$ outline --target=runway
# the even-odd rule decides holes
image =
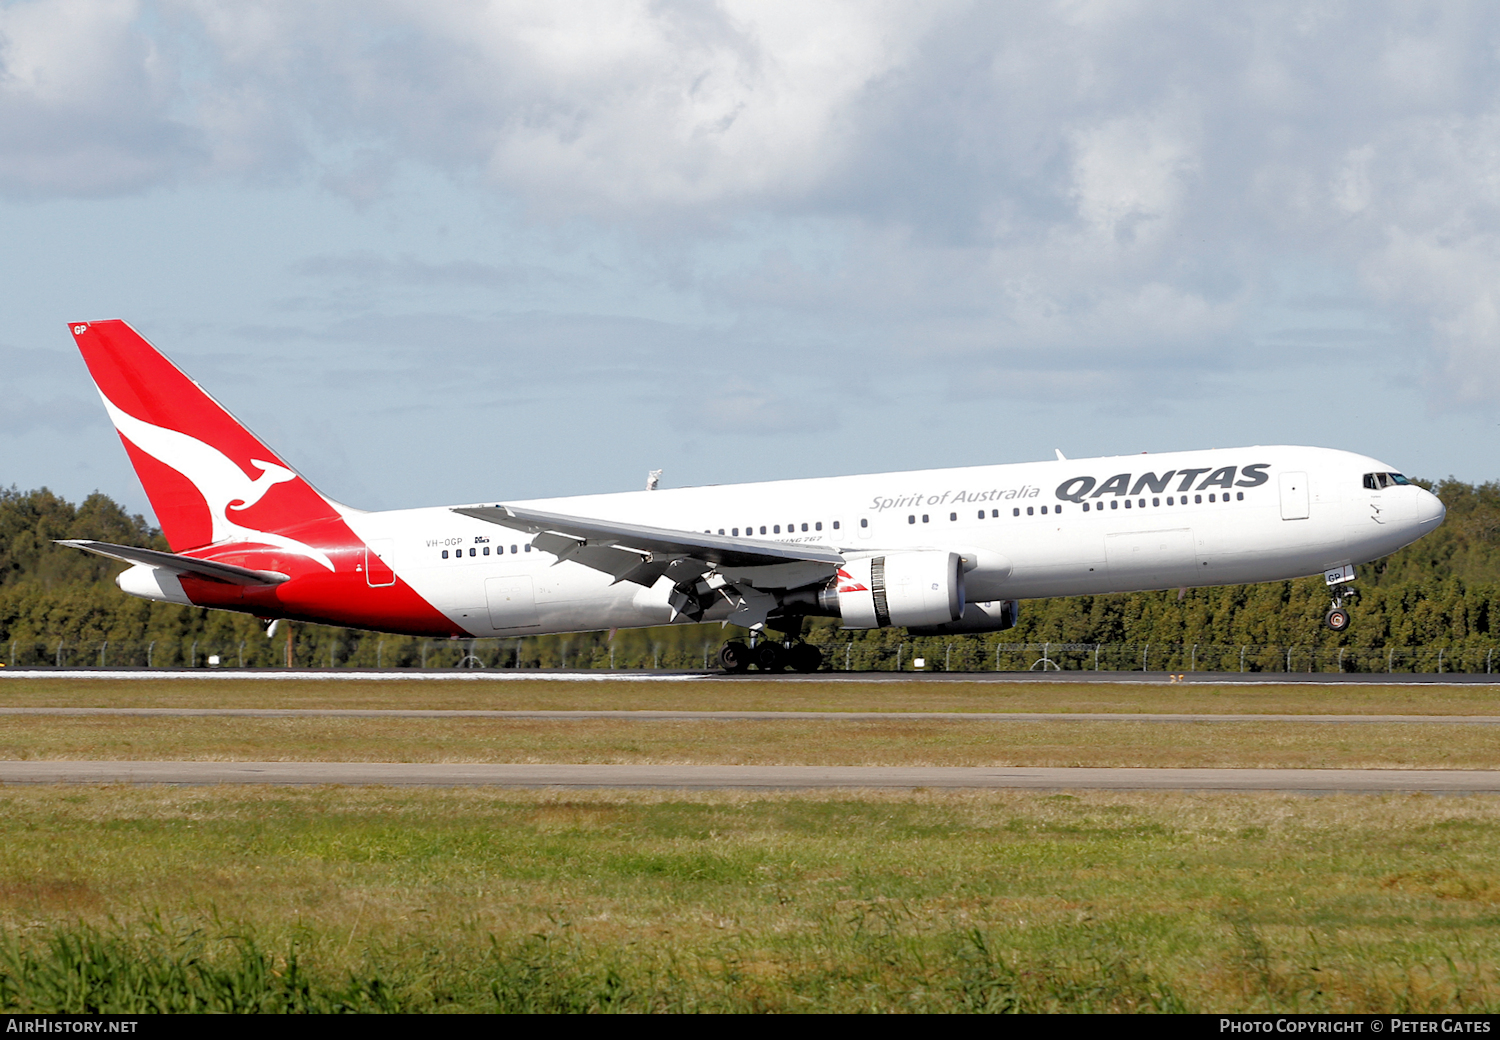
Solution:
[[[547,720],[552,721],[610,720],[642,722],[669,721],[731,722],[736,721],[802,722],[942,722],[958,724],[1002,724],[1070,722],[1177,724],[1189,723],[1216,724],[1250,723],[1500,725],[1500,715],[1292,714],[1119,713],[1027,712],[912,712],[623,710],[369,709],[345,709],[126,707],[0,707],[0,717],[286,718]]]
[[[78,679],[151,681],[190,680],[445,682],[624,682],[929,683],[1093,683],[1161,685],[1201,683],[1243,685],[1500,685],[1500,674],[1462,673],[1339,673],[1062,671],[1044,672],[822,672],[810,674],[758,673],[727,674],[714,671],[487,670],[267,669],[208,668],[194,669],[106,669],[80,668],[50,669],[0,667],[0,679]]]
[[[1500,794],[1500,770],[1393,770],[900,767],[436,764],[422,763],[37,761],[0,761],[0,784],[49,784],[213,785],[218,784],[440,786],[709,790],[938,790],[1273,791],[1314,794],[1359,793]]]

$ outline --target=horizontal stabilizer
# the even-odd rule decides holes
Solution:
[[[598,567],[586,557],[585,548],[606,547],[638,553],[663,566],[674,559],[691,558],[719,567],[740,568],[762,567],[801,562],[820,563],[834,568],[845,562],[842,555],[829,546],[791,544],[629,524],[543,512],[511,506],[499,505],[453,508],[456,513],[541,537],[532,542],[539,548],[623,577],[616,568],[626,562],[623,558]],[[554,537],[561,534],[574,541],[571,550],[566,540]]]
[[[178,574],[184,574],[235,585],[277,585],[290,579],[288,575],[272,571],[261,571],[154,550],[88,540],[57,540],[57,544],[65,545],[124,562],[156,567]]]

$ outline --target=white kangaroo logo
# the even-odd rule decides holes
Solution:
[[[278,534],[248,528],[234,522],[228,513],[244,511],[257,503],[272,486],[298,478],[294,472],[275,463],[254,459],[251,463],[262,471],[253,481],[230,459],[214,447],[181,432],[147,423],[119,409],[101,393],[106,409],[118,430],[135,446],[183,475],[198,489],[208,504],[212,525],[212,542],[241,541],[271,544],[314,560],[333,572],[336,568],[327,555],[316,548]]]

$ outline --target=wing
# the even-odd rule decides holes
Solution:
[[[791,584],[793,576],[814,572],[832,575],[845,558],[830,546],[788,544],[583,518],[502,505],[453,508],[456,513],[533,535],[532,544],[538,549],[612,575],[616,581],[629,581],[650,587],[665,573],[677,583],[713,570],[738,572],[777,567]]]
[[[124,562],[157,567],[178,574],[186,574],[235,585],[275,585],[289,580],[289,576],[279,572],[261,571],[169,553],[137,547],[123,546],[89,540],[57,540],[57,544],[65,545]]]

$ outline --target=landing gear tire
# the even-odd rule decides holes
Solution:
[[[788,650],[786,655],[788,666],[797,672],[805,674],[815,672],[823,665],[823,654],[818,648],[806,643],[799,643]]]
[[[1325,624],[1332,630],[1336,632],[1343,632],[1348,628],[1351,622],[1351,617],[1348,611],[1341,607],[1334,607],[1329,610],[1325,617]]]
[[[746,671],[751,663],[751,650],[744,642],[732,641],[724,645],[719,652],[718,659],[721,668],[726,672],[737,673]]]
[[[779,672],[785,667],[787,663],[783,649],[774,642],[764,641],[755,646],[751,652],[751,658],[758,669],[763,672]]]

